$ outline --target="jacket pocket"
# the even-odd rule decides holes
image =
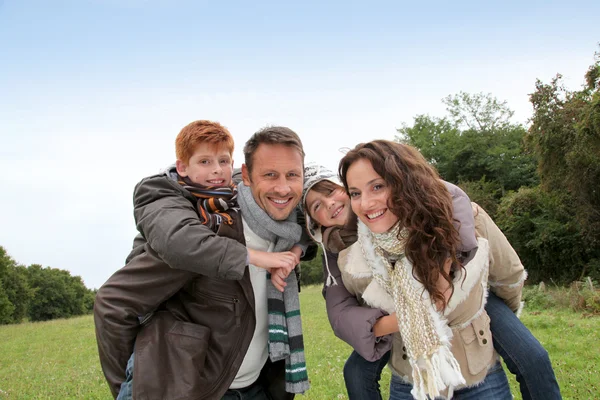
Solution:
[[[464,347],[466,359],[469,371],[471,375],[479,375],[483,370],[489,366],[492,360],[494,353],[490,328],[490,320],[487,313],[483,312],[480,316],[476,318],[467,326],[459,331],[459,334]]]
[[[239,298],[234,294],[227,294],[203,290],[195,290],[195,296],[198,300],[198,307],[203,308],[202,312],[200,314],[209,321],[220,320],[220,325],[229,327],[234,323],[236,327],[240,327],[242,312]]]
[[[134,369],[134,399],[185,399],[191,394],[196,394],[202,391],[202,387],[206,385],[203,372],[211,331],[208,327],[192,323],[177,320],[167,311],[157,313],[148,324],[142,328],[136,341]]]

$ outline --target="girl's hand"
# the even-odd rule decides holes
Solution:
[[[377,321],[373,326],[373,332],[376,337],[379,337],[398,332],[399,330],[398,321],[395,313],[389,314],[391,315],[381,317]]]

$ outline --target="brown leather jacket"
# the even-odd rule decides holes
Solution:
[[[97,292],[94,308],[94,316],[101,366],[115,398],[124,379],[126,363],[135,348],[133,394],[135,399],[220,399],[231,384],[245,356],[255,328],[254,297],[246,263],[247,252],[245,247],[241,220],[237,219],[232,226],[222,225],[217,236],[206,227],[194,222],[198,218],[194,207],[195,199],[175,182],[163,175],[157,175],[143,180],[136,188],[134,196],[136,222],[140,231],[145,233],[150,243],[138,236],[126,266],[115,273]],[[265,374],[275,399],[291,398],[284,391],[284,364],[268,365],[274,373]],[[140,317],[151,314],[140,323]]]

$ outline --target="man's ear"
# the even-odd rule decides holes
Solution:
[[[188,166],[180,160],[178,159],[176,162],[176,169],[178,174],[183,177],[187,177],[188,176],[187,172],[187,168]]]
[[[242,172],[242,178],[244,185],[249,187],[251,183],[250,175],[247,167],[246,164],[242,164],[241,170]]]

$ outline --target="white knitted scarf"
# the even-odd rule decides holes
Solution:
[[[373,234],[359,221],[358,239],[364,255],[374,278],[393,300],[398,321],[399,330],[412,368],[413,397],[419,400],[438,397],[447,387],[451,393],[454,387],[465,383],[459,365],[450,349],[450,343],[452,332],[442,314],[438,312],[426,289],[414,278],[412,265],[404,254],[405,239],[407,234],[406,230],[401,231],[398,223],[389,231],[382,234]],[[396,261],[394,266],[390,263],[390,259]]]

